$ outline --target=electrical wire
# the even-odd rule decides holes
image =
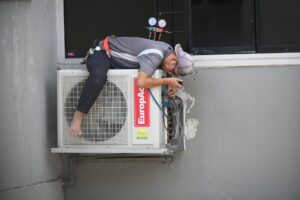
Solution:
[[[152,98],[155,102],[156,104],[162,112],[165,117],[168,118],[167,114],[164,112],[162,108],[157,101],[152,92],[150,88],[149,90],[150,94]]]
[[[191,143],[188,139],[185,133],[183,133],[184,136],[189,146],[192,151],[193,156],[194,156],[197,163],[199,167],[204,173],[205,175],[209,180],[218,192],[228,200],[232,200],[217,184],[210,176],[206,170],[201,163],[200,159],[199,159],[198,155],[193,147]],[[179,122],[181,124],[178,124],[182,127],[181,123]]]
[[[210,176],[206,170],[202,165],[199,158],[198,159],[198,155],[194,149],[191,143],[188,139],[184,132],[183,135],[185,138],[189,146],[192,151],[193,156],[194,156],[197,163],[199,167],[204,173],[206,177],[207,177],[210,182],[219,193],[228,200],[232,200],[217,184]],[[163,110],[161,106],[160,106],[155,98],[152,93],[150,89],[149,89],[151,96],[155,102],[158,107],[159,107],[163,114],[164,115],[168,118],[168,117]],[[177,106],[175,102],[172,101],[174,100],[170,100],[170,103],[173,109],[175,110],[172,110],[177,112],[179,108]],[[181,125],[180,120],[178,120],[179,122],[180,129],[183,130],[182,123]],[[175,129],[173,126],[173,134]],[[178,117],[177,115],[176,113],[176,117]]]
[[[219,192],[228,200],[233,200],[221,189],[209,175],[205,168],[202,165],[199,158],[198,157],[196,153],[196,152],[185,134],[184,133],[184,137],[185,137],[188,144],[191,149],[196,161],[197,161],[197,162],[199,166],[202,170],[206,176],[215,188]]]

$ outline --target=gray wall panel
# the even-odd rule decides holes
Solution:
[[[55,2],[46,0],[35,0],[30,1],[0,1],[0,96],[1,94],[0,103],[0,128],[1,132],[0,137],[0,155],[1,159],[0,172],[0,191],[1,199],[19,199],[24,195],[24,199],[50,199],[53,191],[53,184],[56,184],[56,190],[62,197],[62,190],[59,191],[60,185],[58,181],[54,183],[47,183],[50,180],[58,178],[60,173],[59,157],[50,153],[50,147],[56,144],[56,57]],[[43,195],[39,194],[35,195],[34,189],[30,189],[37,183],[43,183]],[[59,196],[59,194],[53,194],[52,198]],[[44,196],[48,198],[40,198],[38,198]],[[47,189],[49,184],[49,192]],[[27,190],[23,190],[24,186]]]

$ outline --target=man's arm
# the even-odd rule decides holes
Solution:
[[[151,76],[144,72],[140,71],[138,75],[138,78],[137,83],[139,87],[144,88],[151,88],[164,85],[167,85],[171,87],[176,89],[181,88],[183,88],[182,84],[180,84],[181,80],[177,78],[152,78]]]

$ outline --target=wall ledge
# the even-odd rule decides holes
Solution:
[[[194,55],[192,56],[194,60],[195,64],[194,63],[195,68],[218,68],[247,67],[251,67],[266,66],[270,67],[275,66],[300,66],[300,53],[265,53],[263,54],[235,54],[213,55]]]

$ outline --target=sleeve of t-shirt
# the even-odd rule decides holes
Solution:
[[[144,54],[137,57],[138,61],[140,65],[140,67],[139,71],[141,71],[147,73],[149,75],[153,75],[156,69],[161,65],[163,59],[160,55],[152,53],[150,54]]]

